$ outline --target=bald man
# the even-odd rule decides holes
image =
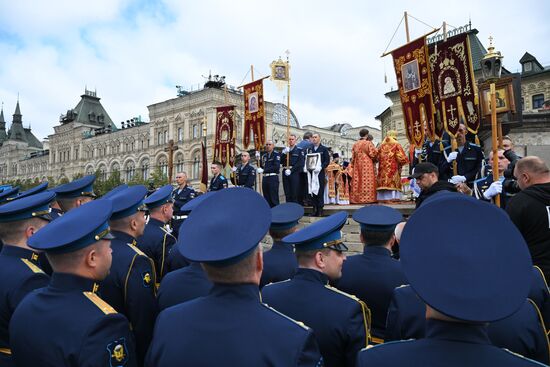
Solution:
[[[513,197],[509,199],[506,210],[512,220],[522,234],[528,245],[534,265],[540,267],[546,278],[550,280],[550,171],[547,165],[541,158],[534,156],[529,156],[517,161],[514,171],[514,175],[516,178],[521,191]]]

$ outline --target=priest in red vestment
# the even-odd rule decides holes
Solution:
[[[352,177],[351,183],[350,202],[353,204],[363,204],[376,202],[376,180],[375,163],[377,159],[378,152],[372,141],[368,140],[369,132],[367,129],[360,129],[360,140],[353,145],[352,154],[351,169],[348,169]]]
[[[403,166],[408,163],[408,159],[402,147],[396,140],[397,131],[390,130],[381,144],[378,150],[378,158],[379,160],[377,188],[378,194],[377,198],[382,201],[395,200],[400,200],[402,197],[401,171]]]

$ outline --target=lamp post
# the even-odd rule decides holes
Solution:
[[[493,38],[489,37],[490,44],[488,48],[488,52],[481,61],[481,67],[485,83],[490,83],[490,100],[491,120],[492,142],[492,147],[493,157],[492,164],[493,182],[499,181],[498,162],[498,148],[501,143],[499,138],[499,128],[497,120],[496,103],[496,88],[495,84],[501,76],[502,68],[502,59],[503,57],[499,51],[496,51],[492,43]],[[495,204],[500,207],[500,195],[496,195],[494,199]]]

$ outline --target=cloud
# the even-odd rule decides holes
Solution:
[[[292,86],[291,91],[291,106],[301,123],[322,126],[344,122],[377,126],[374,117],[391,104],[383,95],[396,85],[391,57],[380,58],[407,7],[411,15],[432,26],[440,26],[444,19],[452,26],[462,26],[471,18],[481,40],[485,45],[490,34],[494,37],[496,46],[505,56],[505,66],[512,71],[519,68],[518,61],[526,50],[534,55],[545,65],[550,65],[550,51],[542,40],[550,38],[550,28],[543,10],[546,5],[544,0],[527,0],[498,7],[470,0],[446,2],[443,8],[437,1],[414,2],[379,2],[311,0],[274,2],[205,0],[199,1],[114,0],[37,2],[26,0],[4,3],[0,18],[0,99],[5,102],[5,116],[12,114],[19,91],[24,124],[31,123],[35,134],[42,138],[52,133],[60,114],[75,106],[85,87],[96,90],[115,123],[139,115],[148,120],[147,105],[175,97],[177,84],[189,90],[204,82],[201,76],[209,73],[224,75],[230,85],[241,85],[253,63],[256,77],[267,75],[270,62],[290,50]],[[266,82],[267,100],[284,103],[285,94]],[[431,28],[410,17],[409,23],[413,39]],[[394,48],[406,42],[402,25],[389,48]],[[388,76],[389,84],[384,84],[384,73]]]

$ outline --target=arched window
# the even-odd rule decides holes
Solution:
[[[93,166],[88,166],[86,170],[86,175],[90,175],[94,173],[94,171]]]
[[[125,174],[126,174],[125,177],[126,181],[128,182],[132,180],[135,174],[135,163],[131,160],[126,163]]]
[[[149,161],[146,157],[146,159],[143,159],[141,165],[141,169],[142,179],[144,180],[148,179],[149,175]]]
[[[178,128],[178,141],[181,142],[183,141],[183,128],[179,127],[181,128]]]
[[[99,169],[99,175],[98,179],[101,181],[105,181],[107,178],[107,170],[105,165],[100,165],[98,171]]]
[[[161,156],[158,161],[158,165],[162,174],[163,175],[167,177],[168,175],[168,166],[167,159],[165,156]]]
[[[184,160],[183,155],[181,152],[176,155],[176,161],[175,159],[176,165],[176,173],[179,172],[183,172],[184,170]]]
[[[193,159],[193,167],[192,178],[195,179],[199,179],[200,177],[200,151],[199,151],[195,153]]]

